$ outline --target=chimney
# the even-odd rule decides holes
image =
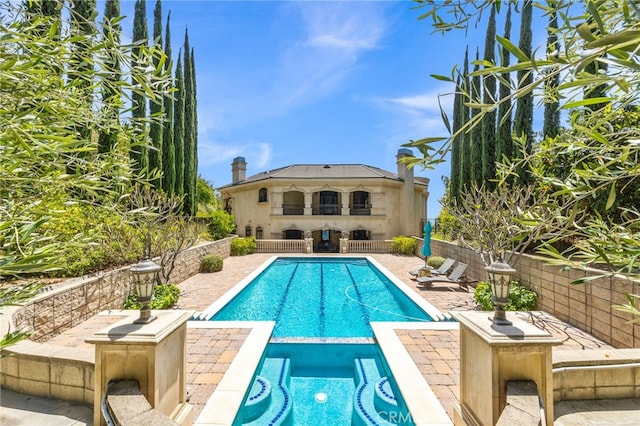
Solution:
[[[397,159],[397,172],[398,178],[402,180],[409,179],[413,182],[413,168],[408,168],[406,164],[399,161],[403,158],[408,157],[413,157],[413,154],[411,150],[407,148],[399,149],[396,157]]]
[[[413,153],[410,149],[404,148],[398,149],[397,157],[398,178],[403,180],[403,194],[401,198],[400,208],[402,209],[403,225],[404,228],[403,233],[406,235],[417,235],[416,226],[415,203],[414,180],[414,169],[401,161],[401,159],[408,157],[413,157]]]
[[[232,166],[232,184],[235,184],[245,180],[246,178],[246,162],[244,157],[237,157],[233,159]]]

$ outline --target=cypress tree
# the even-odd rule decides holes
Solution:
[[[179,53],[176,66],[175,77],[176,90],[174,93],[174,140],[175,166],[175,178],[174,191],[176,195],[184,195],[184,172],[185,168],[184,145],[184,125],[185,100],[184,77],[182,67],[181,53]]]
[[[191,63],[193,87],[192,93],[193,111],[193,130],[194,134],[193,145],[193,156],[194,170],[193,177],[194,181],[193,184],[196,189],[195,193],[196,201],[196,213],[197,211],[197,194],[198,162],[198,125],[197,102],[197,81],[195,69],[195,56],[194,49],[192,46],[191,53]]]
[[[76,89],[78,98],[87,105],[91,105],[93,101],[92,81],[87,76],[93,76],[93,60],[91,51],[95,38],[95,28],[96,4],[95,0],[75,0],[71,2],[70,17],[70,32],[74,38],[72,42],[68,68],[68,83]],[[86,122],[74,122],[75,131],[85,147],[91,145],[91,130]],[[75,160],[70,160],[67,164],[67,174],[73,174],[78,172]],[[79,157],[85,157],[86,153],[77,156],[79,162]]]
[[[499,97],[502,101],[498,109],[498,121],[496,153],[496,160],[499,162],[503,161],[503,156],[508,159],[512,159],[514,154],[512,132],[512,104],[509,98],[511,94],[511,87],[506,82],[510,82],[510,73],[502,73],[502,81],[499,88]],[[504,34],[504,38],[510,39],[511,25],[511,6],[509,5],[505,21]],[[504,47],[501,50],[501,66],[507,68],[510,63],[510,53],[508,49]]]
[[[163,100],[163,106],[165,114],[165,119],[163,131],[162,167],[163,173],[162,185],[165,192],[170,195],[175,192],[175,188],[176,174],[174,136],[174,102],[171,95],[167,94]],[[171,56],[172,58],[170,35],[170,11],[167,18],[165,33],[165,47],[164,52],[167,58],[165,65],[165,71],[170,73],[172,69],[172,65]]]
[[[592,87],[587,87],[584,91],[584,99],[592,99],[606,97],[606,91],[607,87],[606,84],[602,84]],[[596,77],[602,73],[606,73],[608,67],[606,63],[594,59],[593,61],[588,64],[584,69],[584,71]],[[593,18],[589,16],[588,22],[591,32],[596,36],[600,35],[599,27],[595,26]],[[607,102],[599,102],[601,103],[592,104],[587,107],[592,111],[596,111],[607,105]]]
[[[470,169],[471,184],[475,184],[479,187],[483,184],[482,163],[482,150],[483,140],[482,127],[481,122],[475,125],[471,132]],[[482,79],[478,73],[479,69],[479,52],[477,48],[476,55],[476,60],[473,71],[476,74],[472,77],[471,90],[472,100],[479,103],[482,98],[481,90],[482,84]],[[474,118],[480,113],[480,108],[471,108],[471,119],[475,121],[478,118]]]
[[[163,96],[157,96],[155,100],[151,99],[149,103],[149,108],[152,119],[150,123],[149,130],[150,141],[151,147],[148,152],[149,171],[162,172],[163,127],[161,120],[163,113]],[[161,0],[156,0],[154,11],[153,38],[153,42],[159,52],[162,48],[162,11]],[[162,72],[158,70],[160,58],[156,53],[153,58],[154,68],[160,73]],[[162,182],[162,177],[158,176],[152,183],[157,189],[161,188]]]
[[[482,180],[486,185],[493,186],[493,183],[489,181],[495,178],[495,174],[496,168],[495,163],[496,159],[495,155],[496,135],[496,114],[495,110],[490,110],[483,116],[482,123]],[[492,6],[487,29],[485,41],[484,60],[495,65],[495,43],[496,33],[495,6]],[[494,103],[496,99],[496,77],[490,74],[483,78],[484,87],[483,94],[484,103],[489,104]]]
[[[527,154],[531,153],[533,142],[533,91],[517,99],[514,123],[514,132],[516,136],[525,138],[525,144],[524,148]],[[519,43],[519,48],[527,57],[531,57],[532,51],[532,32],[531,28],[532,20],[532,4],[531,0],[525,0],[522,7]],[[518,71],[517,76],[519,89],[528,86],[533,83],[533,77],[530,71]],[[530,179],[526,171],[522,168],[518,170],[519,177],[518,182],[522,184],[527,183]],[[515,158],[521,158],[516,153]]]
[[[451,152],[451,164],[449,184],[449,196],[451,201],[455,200],[459,202],[460,188],[460,170],[462,150],[461,144],[463,143],[464,139],[462,135],[456,135],[452,141]],[[455,135],[460,129],[461,125],[460,123],[462,116],[461,108],[462,96],[460,92],[461,90],[461,79],[459,75],[456,82],[456,87],[453,106],[453,128],[452,130]]]
[[[185,197],[184,202],[184,213],[193,216],[196,212],[196,187],[194,186],[195,162],[194,148],[195,144],[194,117],[193,90],[193,80],[190,50],[188,36],[188,30],[185,31],[184,51],[185,51],[183,68],[184,70],[184,193]]]
[[[460,194],[465,190],[470,187],[471,181],[471,174],[470,170],[471,166],[470,162],[471,156],[471,134],[469,131],[465,131],[462,135],[459,173],[460,175],[457,192]],[[465,101],[470,95],[469,63],[468,52],[468,45],[465,51],[465,53],[462,80],[462,95],[460,100],[461,104],[461,117],[459,121],[462,128],[470,119],[470,109]]]
[[[57,23],[58,27],[55,38],[59,40],[61,33],[61,13],[63,4],[63,0],[24,0],[24,7],[28,17],[31,19],[36,19],[39,17],[47,17],[52,18],[51,25],[55,22]],[[41,37],[45,35],[49,30],[50,25],[40,24],[37,26],[36,33]]]
[[[137,143],[133,143],[130,149],[130,157],[133,163],[133,168],[140,172],[144,171],[148,165],[146,142],[146,123],[147,116],[146,107],[146,97],[139,93],[133,90],[132,97],[132,120],[140,139]],[[132,67],[140,67],[141,46],[147,46],[148,40],[148,32],[146,16],[146,5],[145,0],[136,0],[134,13],[133,34]],[[137,83],[134,78],[131,83],[135,86]]]
[[[119,120],[120,106],[122,102],[122,97],[118,87],[121,77],[121,68],[118,56],[112,50],[108,49],[104,60],[108,71],[103,78],[102,92],[103,106],[103,111],[108,120],[115,123]],[[119,23],[112,21],[120,16],[120,4],[119,0],[107,0],[105,3],[104,15],[102,29],[103,39],[109,44],[119,45],[120,41],[121,28]],[[98,146],[98,152],[103,153],[110,152],[117,142],[117,132],[106,130],[99,133]]]
[[[553,138],[558,135],[560,123],[559,122],[560,118],[559,103],[557,99],[555,91],[559,84],[559,76],[556,72],[552,78],[547,81],[545,91],[549,97],[544,107],[543,137]],[[558,40],[556,32],[558,27],[557,22],[557,13],[554,8],[550,13],[548,29],[547,48],[547,55],[554,55],[558,50]]]

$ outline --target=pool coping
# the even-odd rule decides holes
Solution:
[[[269,341],[275,324],[273,321],[218,321],[214,322],[202,321],[189,321],[187,327],[192,328],[250,328],[251,330],[220,382],[193,424],[194,426],[223,425],[232,425],[247,392],[251,385],[253,377]]]
[[[198,321],[188,321],[188,328],[252,328],[250,333],[218,385],[193,425],[197,426],[232,425],[239,410],[269,341],[276,322],[270,321],[208,321],[222,308],[279,257],[302,257],[298,255],[274,255],[253,271],[203,311],[193,317]],[[396,329],[435,330],[456,330],[459,326],[457,322],[451,321],[436,308],[417,294],[412,289],[370,256],[348,256],[367,259],[415,303],[435,320],[428,322],[370,322],[375,338],[383,354],[410,413],[412,420],[416,426],[436,426],[453,424],[444,408],[421,373],[395,332]],[[345,256],[325,256],[340,258]]]
[[[417,426],[453,425],[452,421],[444,408],[395,332],[396,329],[411,330],[458,330],[459,324],[455,322],[433,322],[429,323],[407,322],[370,322],[375,337],[408,409],[413,423]]]

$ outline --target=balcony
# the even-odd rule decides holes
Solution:
[[[312,215],[341,215],[342,206],[338,204],[322,204],[318,205],[312,205]]]
[[[371,208],[372,207],[367,204],[353,204],[350,208],[350,215],[355,216],[370,216],[371,214]]]
[[[284,204],[282,205],[283,211],[283,215],[304,215],[304,205],[302,204]]]

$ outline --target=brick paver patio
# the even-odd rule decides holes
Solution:
[[[203,408],[249,333],[250,329],[213,329],[189,328],[187,335],[187,391],[197,415]],[[397,334],[415,363],[451,418],[459,396],[459,335],[457,330],[396,330]],[[222,271],[210,274],[198,274],[180,283],[181,295],[178,308],[202,312],[212,303],[273,255],[269,254],[255,254],[247,256],[226,258]],[[428,290],[417,287],[408,272],[420,265],[422,261],[416,257],[406,257],[387,254],[371,254],[373,258],[422,296],[427,301],[443,312],[474,310],[473,291],[468,292],[459,289],[457,285],[439,284]],[[562,340],[563,344],[553,350],[606,348],[610,346],[545,313],[527,314],[530,320]],[[97,315],[85,323],[54,338],[49,343],[77,347],[92,347],[84,342],[84,338],[122,317]]]

